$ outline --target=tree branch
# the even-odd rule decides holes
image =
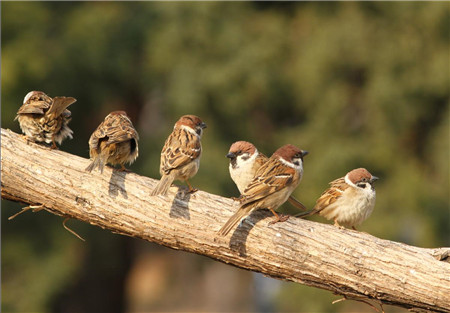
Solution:
[[[169,247],[204,255],[216,260],[283,280],[291,281],[332,291],[349,299],[370,300],[385,304],[391,304],[418,311],[450,312],[450,277],[449,248],[425,249],[377,238],[365,233],[337,228],[333,226],[295,218],[269,226],[270,216],[264,209],[254,213],[226,238],[217,237],[216,233],[237,208],[232,200],[201,191],[191,195],[186,193],[184,188],[172,187],[167,198],[149,196],[157,180],[130,173],[118,172],[106,167],[102,176],[98,171],[91,174],[83,171],[89,163],[87,159],[27,142],[18,134],[2,129],[1,134],[2,198],[34,205],[41,205],[54,214],[70,217],[125,235],[142,239]]]

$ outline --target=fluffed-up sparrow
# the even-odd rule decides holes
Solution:
[[[93,169],[98,168],[102,174],[103,172],[104,166],[108,163],[112,165],[120,164],[122,172],[126,170],[124,166],[125,163],[133,163],[138,156],[138,142],[139,136],[127,114],[123,111],[114,111],[107,115],[102,123],[97,128],[90,137],[89,141],[90,157],[92,162],[85,170],[91,172]]]
[[[202,153],[201,138],[206,125],[198,116],[192,115],[183,115],[175,124],[172,132],[167,139],[161,153],[160,168],[161,179],[151,194],[152,196],[159,195],[166,195],[170,186],[174,180],[181,180],[186,182],[189,187],[189,192],[194,192],[198,189],[193,189],[188,180],[196,174],[199,168],[201,153]]]
[[[251,143],[246,141],[237,141],[232,144],[226,157],[230,159],[229,170],[231,177],[241,194],[243,193],[245,189],[253,179],[257,171],[263,164],[269,160],[267,156],[259,152],[255,146]],[[307,210],[307,208],[300,202],[292,196],[287,199],[292,205],[302,210]]]
[[[71,112],[66,108],[77,100],[71,97],[56,97],[52,98],[41,91],[30,91],[25,97],[22,105],[18,110],[16,118],[19,122],[21,130],[26,136],[28,140],[41,143],[52,144],[51,149],[57,148],[56,143],[61,144],[63,140],[67,137],[71,139],[73,131],[68,127],[71,117]]]
[[[286,220],[288,218],[282,218],[274,211],[286,201],[300,182],[303,174],[303,157],[309,153],[300,149],[292,145],[288,144],[283,146],[274,152],[272,156],[258,170],[255,176],[245,189],[240,199],[240,207],[237,211],[224,225],[218,232],[219,235],[226,236],[235,225],[253,211],[259,209],[267,208],[274,214],[276,218],[275,222]]]
[[[301,217],[318,214],[329,220],[334,220],[334,225],[339,227],[341,226],[352,227],[353,229],[369,217],[375,207],[376,193],[373,183],[379,178],[370,173],[364,168],[358,168],[349,172],[343,177],[337,179],[331,182],[329,188],[325,190],[316,202],[316,204],[312,211],[295,215]]]

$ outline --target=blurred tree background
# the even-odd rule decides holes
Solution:
[[[305,159],[305,175],[294,195],[310,208],[330,181],[357,167],[365,167],[380,179],[377,183],[377,205],[371,217],[359,229],[378,237],[423,247],[450,245],[449,180],[449,33],[450,7],[448,2],[283,2],[1,2],[2,52],[2,127],[20,132],[19,125],[13,119],[27,92],[40,89],[51,96],[73,96],[79,100],[71,106],[74,139],[65,141],[60,149],[88,158],[88,137],[110,111],[123,109],[128,112],[140,135],[140,157],[130,168],[138,174],[159,178],[159,155],[165,139],[180,115],[197,114],[208,124],[203,140],[204,151],[199,172],[191,182],[200,189],[225,196],[237,196],[238,192],[228,174],[228,161],[225,157],[231,142],[247,139],[268,155],[284,143],[291,143],[311,152]],[[2,201],[2,312],[148,312],[204,311],[252,312],[373,312],[367,305],[347,301],[331,305],[338,297],[322,290],[270,279],[198,256],[125,237],[73,220],[67,224],[88,240],[82,242],[63,229],[60,218],[44,212],[24,214],[9,222],[6,218],[21,209],[21,204]],[[287,203],[282,209],[285,213],[296,213]],[[389,307],[387,312],[407,312],[399,308]],[[312,217],[319,222],[328,222],[320,217]]]

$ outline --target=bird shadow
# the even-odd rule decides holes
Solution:
[[[237,253],[242,257],[247,257],[246,243],[249,233],[254,226],[259,222],[273,215],[269,210],[263,209],[265,210],[257,210],[252,212],[252,213],[239,223],[237,227],[234,231],[230,239],[229,246],[231,250]]]
[[[179,218],[183,219],[190,220],[189,203],[192,193],[189,193],[187,188],[181,187],[179,187],[177,193],[173,199],[169,215],[172,218]]]
[[[128,173],[127,171],[122,171],[114,169],[113,170],[110,179],[108,192],[110,197],[116,198],[119,194],[119,193],[126,199],[128,199],[127,190],[126,192],[125,185],[125,178]]]

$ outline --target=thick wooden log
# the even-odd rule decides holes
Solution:
[[[200,191],[192,195],[185,193],[185,188],[171,187],[168,197],[154,196],[149,195],[157,181],[137,174],[114,171],[106,167],[103,175],[98,172],[88,173],[84,170],[89,163],[88,159],[29,143],[16,133],[1,129],[1,170],[2,198],[34,205],[41,205],[54,214],[70,217],[125,235],[142,239],[169,247],[204,255],[216,260],[283,280],[291,281],[328,290],[351,299],[372,300],[376,302],[396,305],[416,311],[450,312],[450,277],[449,248],[425,249],[377,238],[368,234],[351,230],[340,229],[331,225],[294,218],[290,218],[287,222],[268,225],[272,218],[271,214],[263,210],[254,213],[224,239],[215,234],[236,209],[235,203],[230,199]]]

